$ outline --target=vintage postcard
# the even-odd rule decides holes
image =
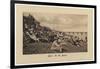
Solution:
[[[95,34],[94,35],[95,30],[95,11],[94,6],[87,7],[73,5],[73,6],[65,4],[67,5],[66,6],[56,5],[51,5],[47,3],[41,4],[42,3],[24,4],[15,3],[15,17],[14,15],[15,21],[15,61],[15,65],[34,65],[43,64],[62,63],[88,62],[95,61],[95,42],[94,44],[95,38],[94,40]]]
[[[78,14],[80,15],[76,14],[55,14],[49,13],[51,14],[47,13],[37,13],[23,12],[23,53],[24,55],[33,54],[42,54],[49,53],[47,54],[52,53],[68,53],[83,52],[87,52],[88,44],[87,46],[88,42],[87,36],[88,28],[88,15],[82,14],[84,15]]]

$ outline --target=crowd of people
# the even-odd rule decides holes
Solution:
[[[67,42],[69,42],[73,45],[79,47],[81,46],[81,43],[87,43],[87,33],[85,32],[61,32],[53,30],[49,29],[51,28],[41,26],[40,23],[41,22],[39,22],[31,15],[27,16],[23,16],[23,34],[24,38],[23,36],[24,44],[26,43],[35,42],[45,42],[43,43],[47,42],[52,43],[51,48],[51,50],[60,50],[58,51],[62,52],[63,46],[64,44],[65,46]],[[75,35],[76,34],[78,35]]]

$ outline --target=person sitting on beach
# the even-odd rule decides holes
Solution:
[[[56,40],[52,43],[51,50],[57,50],[61,52],[62,52],[62,47],[63,49],[62,45],[63,47],[61,39],[58,39]]]
[[[34,33],[31,34],[28,32],[25,33],[32,39],[36,41],[40,41],[39,40]]]

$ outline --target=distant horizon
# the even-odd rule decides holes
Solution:
[[[33,18],[34,16],[36,20],[39,21],[41,26],[44,26],[56,31],[67,32],[65,33],[70,32],[87,32],[88,19],[88,15],[83,15],[69,14],[64,14],[66,15],[62,14],[52,14],[38,13],[24,13],[25,16],[28,16],[29,14],[33,16]]]

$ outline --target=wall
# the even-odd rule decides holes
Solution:
[[[9,69],[10,63],[10,0],[1,0],[0,3],[0,69]],[[59,69],[98,69],[100,66],[99,67],[100,63],[100,53],[99,55],[100,51],[100,45],[99,47],[100,43],[99,41],[100,41],[99,37],[100,38],[99,34],[100,35],[99,29],[100,29],[99,25],[100,27],[100,18],[99,20],[100,16],[100,12],[99,14],[100,10],[100,1],[98,0],[33,0],[36,1],[51,2],[64,3],[79,4],[84,4],[93,5],[97,5],[97,13],[98,11],[97,16],[97,27],[98,31],[97,29],[98,34],[96,35],[98,35],[97,42],[97,47],[98,45],[97,50],[97,56],[98,60],[97,64],[93,64],[79,65],[64,66],[47,67],[37,68],[38,69],[56,69],[54,68]],[[31,69],[33,68],[29,68],[27,69]],[[36,69],[35,67],[34,69]]]

